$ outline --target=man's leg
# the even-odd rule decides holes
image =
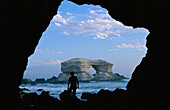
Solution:
[[[76,88],[73,88],[73,95],[76,96]]]
[[[68,91],[68,92],[71,96],[71,90],[73,89],[69,88]]]

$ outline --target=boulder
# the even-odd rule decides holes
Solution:
[[[43,78],[36,78],[35,83],[46,83],[45,79]]]
[[[65,90],[59,95],[61,102],[63,102],[65,104],[71,104],[72,105],[77,104],[81,104],[82,101],[81,100],[77,98],[77,96],[72,95],[66,90]]]
[[[100,73],[96,73],[92,76],[94,76],[94,79],[92,80],[97,81],[114,81],[118,80],[129,79],[127,78],[122,75],[117,74],[119,73],[115,73],[109,72],[111,73],[103,72],[98,72]]]
[[[104,81],[113,80],[112,74],[114,73],[99,72],[100,73],[96,73],[92,76],[94,76],[94,79],[92,80],[99,81]]]
[[[50,83],[54,83],[58,81],[58,78],[56,76],[52,76],[54,77],[47,79],[47,81],[45,82]]]
[[[59,79],[56,81],[61,82],[67,82],[69,80],[70,74],[66,73],[60,73],[57,79]]]
[[[25,78],[21,80],[21,84],[26,84],[34,82],[31,80],[31,79]]]

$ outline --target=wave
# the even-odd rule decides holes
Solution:
[[[126,86],[128,82],[127,80],[123,80],[119,81],[94,81],[87,83],[88,82],[83,82],[79,84],[81,88],[77,89],[77,97],[80,98],[82,93],[84,92],[97,93],[99,90],[104,89],[110,90],[113,91],[117,88],[127,89],[126,88]],[[41,92],[42,91],[37,91],[38,89],[42,89],[46,91],[49,91],[51,96],[58,98],[59,98],[59,94],[63,92],[65,90],[67,90],[67,86],[69,86],[65,83],[66,84],[50,84],[46,83],[48,84],[44,84],[28,85],[30,84],[25,85],[21,85],[20,88],[26,88],[30,90],[31,91],[24,91],[28,93],[33,92],[37,92],[35,93],[40,94]]]

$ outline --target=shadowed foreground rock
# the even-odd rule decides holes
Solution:
[[[26,110],[52,110],[52,109],[56,110],[61,109],[62,105],[61,101],[58,99],[50,96],[48,90],[47,92],[45,91],[41,91],[43,92],[39,95],[36,94],[38,93],[30,93],[26,94],[28,93],[23,94],[23,97],[21,99],[23,105],[23,109]]]
[[[128,104],[127,91],[122,89],[116,89],[115,91],[103,90],[103,89],[98,92],[99,93],[94,94],[90,93],[83,93],[81,97],[83,99],[87,99],[87,101],[83,101],[79,99],[75,96],[69,94],[67,90],[66,90],[60,94],[60,100],[56,98],[50,96],[48,91],[41,91],[43,92],[39,95],[36,94],[38,93],[32,93],[26,94],[28,93],[22,93],[22,102],[24,110],[107,110],[105,109],[109,110],[113,109],[114,110],[121,110],[128,109]]]
[[[128,102],[127,91],[126,91],[122,89],[117,89],[114,91],[113,92],[109,90],[105,90],[101,89],[97,94],[87,93],[83,93],[81,97],[83,99],[87,99],[86,109],[89,110],[95,110],[93,109],[102,110],[123,110],[127,109],[128,110]]]

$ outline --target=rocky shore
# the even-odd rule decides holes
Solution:
[[[60,94],[60,100],[51,96],[50,96],[48,91],[42,91],[40,95],[39,95],[36,93],[26,93],[22,91],[24,90],[20,90],[21,102],[23,110],[69,110],[107,110],[113,109],[116,110],[127,110],[129,106],[128,105],[127,107],[128,103],[127,91],[122,89],[117,89],[113,91],[105,90],[101,89],[99,92],[94,94],[90,93],[83,93],[81,97],[81,99],[79,99],[75,96],[68,94],[68,91],[66,90]],[[86,101],[82,100],[85,99]]]
[[[95,73],[94,76],[97,77],[91,80],[79,80],[79,82],[84,82],[95,81],[117,81],[125,79],[129,79],[125,77],[124,76],[117,73],[113,73],[108,75],[110,76],[106,76],[102,74],[108,74],[106,73],[100,73],[96,75]],[[63,82],[63,80],[61,81],[58,77],[54,76],[50,78],[49,77],[46,81],[45,78],[37,78],[35,79],[37,80],[33,81],[30,79],[26,78],[22,79],[21,84],[30,84],[34,85],[40,83],[54,83],[52,84],[59,83],[67,83],[68,80],[64,80]],[[99,79],[98,77],[100,77],[100,80]],[[110,79],[107,78],[110,77]],[[114,76],[114,80],[113,78]]]

